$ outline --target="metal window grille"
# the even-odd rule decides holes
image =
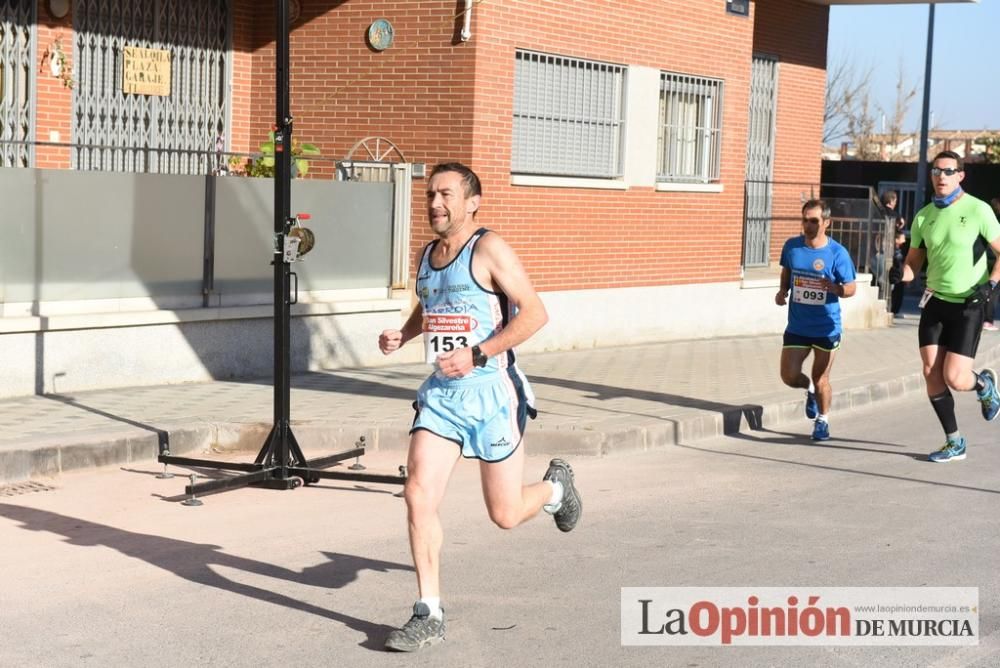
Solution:
[[[228,129],[230,21],[231,0],[75,0],[73,14],[75,37],[75,70],[79,81],[73,92],[73,130],[75,143],[83,146],[74,151],[72,162],[76,169],[181,174],[206,173],[217,167],[217,157],[209,152],[224,144]],[[127,46],[170,50],[171,59],[171,90],[169,96],[125,95],[122,90],[123,49]]]
[[[720,175],[720,162],[723,81],[719,80],[682,74],[661,72],[660,91],[658,146],[658,181],[709,183],[718,180]]]
[[[34,85],[33,68],[35,37],[35,13],[36,3],[30,0],[0,0],[0,141],[0,166],[11,167],[28,167],[32,160],[30,147],[26,143],[32,134]]]
[[[622,150],[624,126],[624,92],[626,67],[619,65],[520,50],[516,52],[514,94],[512,171],[518,173],[592,177],[617,177],[622,175]]]

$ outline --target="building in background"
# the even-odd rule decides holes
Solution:
[[[385,298],[404,302],[415,253],[429,240],[419,167],[447,160],[464,161],[481,175],[485,193],[480,219],[516,247],[550,311],[552,322],[532,343],[536,350],[781,331],[785,315],[772,302],[781,242],[799,231],[799,208],[820,183],[829,0],[666,0],[654,3],[609,3],[601,0],[464,2],[453,0],[389,3],[366,0],[299,0],[291,3],[291,93],[295,138],[316,145],[324,158],[311,159],[307,182],[362,175],[356,165],[389,160],[417,166],[407,198],[410,220],[386,261],[398,267],[384,286]],[[0,4],[2,75],[0,163],[11,169],[199,175],[223,172],[236,164],[214,152],[258,153],[274,121],[274,3],[234,0],[12,0]],[[881,305],[861,294],[845,315],[853,327],[884,323]],[[350,291],[327,290],[317,299],[349,309]],[[320,245],[350,237],[315,220]],[[116,308],[110,300],[88,299],[87,309]],[[317,366],[379,361],[366,355]],[[142,327],[138,317],[115,320],[118,327]]]

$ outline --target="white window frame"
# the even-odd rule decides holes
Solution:
[[[700,184],[718,183],[720,179],[724,81],[719,79],[671,72],[660,71],[660,84],[657,159],[657,184],[675,183]]]

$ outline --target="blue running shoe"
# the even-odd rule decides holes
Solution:
[[[829,440],[830,437],[828,421],[817,419],[814,424],[814,429],[811,438],[816,441],[824,441]]]
[[[964,437],[961,437],[956,441],[949,439],[941,449],[930,454],[928,458],[931,462],[941,463],[956,460],[963,460],[966,456],[966,441]]]
[[[1000,393],[997,388],[997,375],[995,371],[989,368],[982,370],[979,374],[979,378],[984,382],[985,388],[980,392],[976,392],[981,403],[982,415],[988,421],[993,421],[1000,413]]]
[[[807,391],[805,403],[805,414],[808,419],[813,420],[818,416],[818,401],[817,403],[816,393]]]

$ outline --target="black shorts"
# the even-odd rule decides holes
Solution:
[[[919,347],[935,345],[947,348],[949,352],[972,358],[976,356],[982,329],[984,310],[982,304],[974,304],[954,303],[931,297],[923,307],[918,330]]]
[[[823,351],[830,352],[836,351],[840,347],[841,341],[841,335],[837,334],[831,337],[808,337],[792,333],[786,330],[783,336],[783,348],[803,348],[810,349],[815,348]]]

